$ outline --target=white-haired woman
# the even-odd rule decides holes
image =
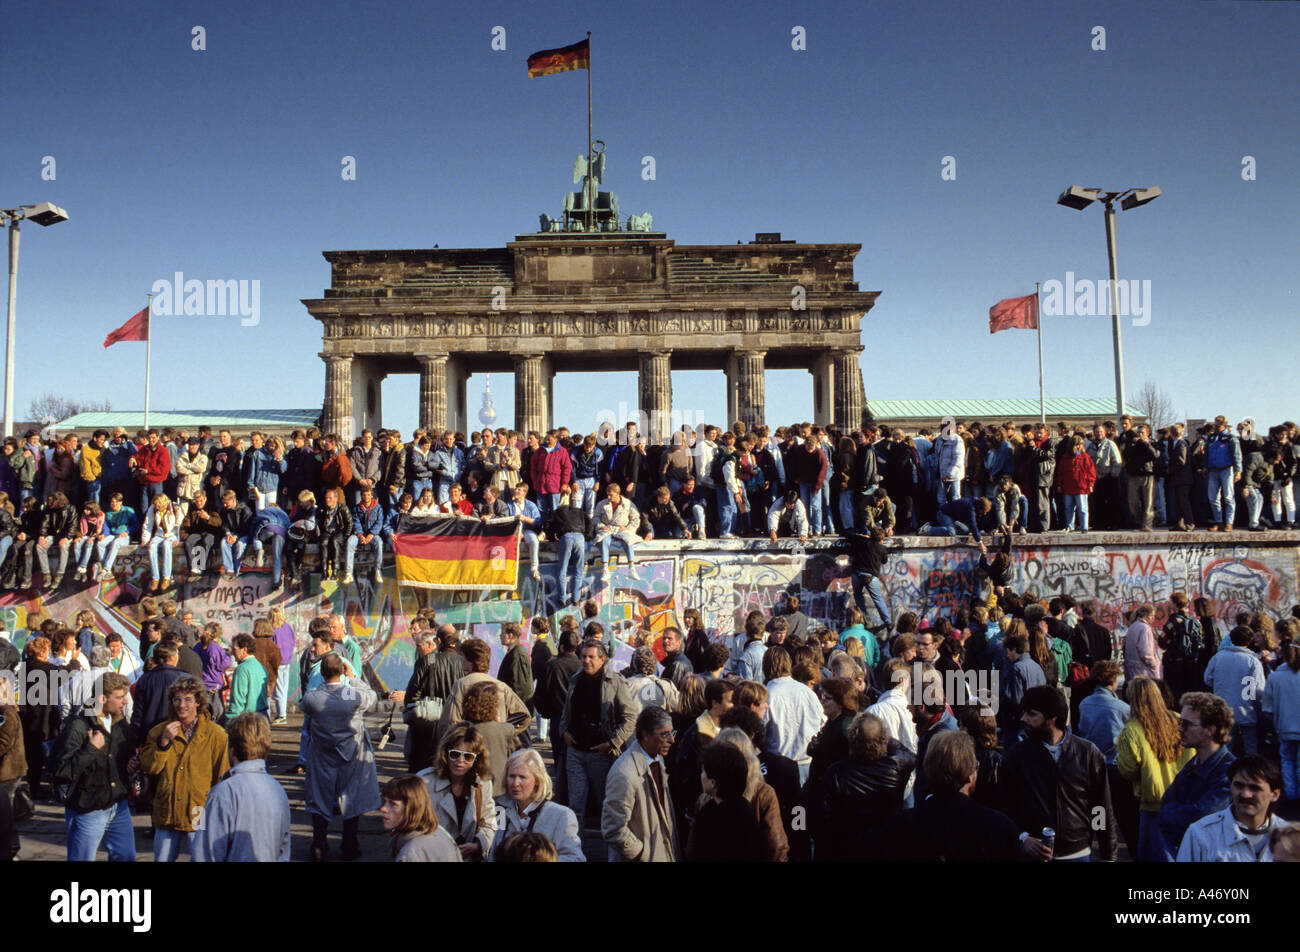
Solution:
[[[554,801],[552,783],[540,755],[534,749],[526,748],[515,752],[507,760],[505,785],[506,793],[497,799],[498,809],[497,817],[498,831],[492,853],[495,857],[498,847],[504,840],[521,833],[532,832],[544,834],[555,846],[560,862],[585,862],[577,817],[572,810]]]

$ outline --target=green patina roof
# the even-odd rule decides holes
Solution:
[[[204,424],[216,428],[224,427],[234,430],[270,429],[274,430],[304,428],[314,425],[321,412],[319,408],[306,409],[264,410],[151,410],[149,414],[149,427],[194,428]],[[131,431],[144,427],[144,413],[140,411],[81,412],[56,424],[56,430],[110,428],[119,425]]]
[[[1039,416],[1039,401],[1033,398],[1023,399],[878,400],[867,400],[874,419],[914,419],[932,422],[949,415],[961,420],[976,420],[992,422],[1010,417]],[[1114,398],[1049,398],[1044,401],[1045,414],[1048,418],[1111,419],[1115,412]],[[1145,414],[1130,405],[1126,405],[1126,412],[1135,417],[1145,418]]]

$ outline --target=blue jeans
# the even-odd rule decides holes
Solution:
[[[725,487],[716,487],[715,489],[718,511],[719,535],[724,536],[733,533],[735,519],[737,512],[736,500],[730,491]]]
[[[170,578],[172,574],[173,550],[176,543],[175,539],[155,535],[148,544],[148,549],[152,579]],[[159,556],[161,552],[162,570],[161,576],[159,572]]]
[[[891,618],[880,579],[876,576],[866,572],[854,572],[853,579],[856,603],[861,609],[865,604],[863,596],[864,590],[871,599],[882,624],[889,625]]]
[[[821,498],[825,530],[829,532],[834,532],[835,528],[832,524],[832,516],[833,510],[831,504],[830,482],[828,481],[823,484],[821,492]]]
[[[127,537],[118,535],[102,537],[96,542],[96,550],[102,573],[110,576],[121,544],[126,541]]]
[[[273,585],[278,588],[282,575],[282,559],[285,542],[284,537],[272,532],[266,532],[253,542],[254,551],[264,551],[267,545],[270,545],[272,556],[272,571]],[[349,572],[350,570],[350,555],[351,549],[349,549]]]
[[[227,573],[236,573],[249,542],[246,537],[237,537],[233,547],[223,534],[221,541],[221,551],[223,567]]]
[[[1066,529],[1076,529],[1082,532],[1089,532],[1089,517],[1088,498],[1087,494],[1073,495],[1067,494],[1063,496],[1064,510],[1064,524]]]
[[[193,855],[193,844],[196,834],[157,828],[154,839],[154,853],[155,863],[176,862],[183,847],[188,851],[192,861]]]
[[[379,535],[375,534],[371,542],[363,546],[358,535],[353,534],[348,537],[345,556],[345,574],[351,575],[353,571],[354,560],[358,547],[374,551],[376,568],[381,568],[383,559],[383,543]],[[278,563],[277,565],[276,575],[278,579]]]
[[[1175,858],[1168,855],[1168,848],[1160,829],[1158,811],[1139,810],[1139,838],[1137,856],[1137,862],[1169,862]]]
[[[439,477],[437,483],[435,495],[438,503],[441,504],[449,501],[449,494],[450,488],[456,481],[443,477]]]
[[[583,506],[588,516],[594,518],[594,512],[597,500],[597,481],[595,477],[589,478],[581,478],[573,480],[580,486],[583,494]]]
[[[838,507],[839,518],[841,531],[847,528],[855,527],[854,498],[854,491],[850,489],[841,490]]]
[[[1027,497],[1022,495],[1019,499],[1018,504],[1018,512],[1015,520],[1017,525],[1022,528],[1027,529],[1028,521],[1029,506]]]
[[[560,505],[561,493],[543,493],[539,491],[537,494],[537,503],[543,522],[545,522],[552,512]]]
[[[693,538],[700,539],[706,538],[706,512],[703,503],[693,503],[680,512],[683,520],[692,532]]]
[[[1248,487],[1243,490],[1243,497],[1246,507],[1248,519],[1248,527],[1253,528],[1258,526],[1263,507],[1263,496],[1259,489]]]
[[[961,487],[960,482],[954,480],[952,481],[940,481],[937,487],[937,494],[938,504],[941,506],[949,502],[955,501],[961,497]]]
[[[953,536],[961,534],[968,534],[972,531],[963,523],[956,521],[940,510],[936,515],[937,525],[933,525],[930,530],[929,535],[934,536]]]
[[[287,716],[287,703],[291,663],[287,662],[279,666],[277,680],[272,700],[273,716],[278,718]]]
[[[607,572],[609,570],[611,559],[611,542],[617,541],[625,553],[629,564],[633,564],[635,544],[623,535],[610,532],[602,534],[597,541],[601,558]]]
[[[84,483],[85,501],[93,501],[97,503],[100,501],[101,483],[98,479],[94,481]]]
[[[134,834],[128,802],[125,798],[116,804],[101,810],[79,813],[65,807],[67,862],[93,862],[102,840],[111,862],[134,862],[136,857]]]
[[[1300,801],[1300,740],[1291,740],[1279,738],[1279,745],[1280,759],[1282,769],[1284,798],[1293,802]]]
[[[610,754],[603,754],[569,747],[566,752],[566,768],[569,797],[569,807],[577,815],[580,828],[585,816],[589,790],[594,793],[597,806],[604,803],[607,776],[615,758]]]
[[[413,498],[414,504],[418,504],[421,495],[424,489],[432,489],[433,485],[432,480],[413,480],[409,488]]]
[[[141,485],[141,507],[139,511],[142,522],[154,498],[163,493],[164,487],[164,483],[158,483],[154,484]]]
[[[91,536],[86,536],[73,543],[76,562],[78,569],[85,569],[89,564],[90,559],[94,552],[97,539]],[[2,563],[5,551],[10,547],[4,543],[12,543],[10,537],[0,541],[0,561]]]
[[[1231,527],[1235,517],[1235,501],[1233,473],[1232,467],[1220,469],[1210,469],[1208,475],[1208,494],[1213,521]]]
[[[558,568],[561,592],[561,603],[566,605],[577,599],[581,591],[582,581],[585,574],[585,540],[580,532],[570,532],[561,536]],[[572,589],[569,587],[572,578]]]
[[[538,569],[540,540],[538,534],[533,529],[524,528],[522,532],[522,541],[528,548],[530,556],[530,570],[535,571]]]
[[[822,531],[823,521],[820,492],[814,492],[814,483],[800,482],[798,486],[801,500],[804,504],[810,523],[810,531],[814,534],[818,534]]]

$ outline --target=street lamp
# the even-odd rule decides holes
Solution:
[[[1121,332],[1118,312],[1117,257],[1114,203],[1118,200],[1125,211],[1147,204],[1163,194],[1159,187],[1113,191],[1075,186],[1070,186],[1058,198],[1058,204],[1077,210],[1083,210],[1095,201],[1103,201],[1105,208],[1105,219],[1109,265],[1109,292],[1112,323],[1116,395],[1116,428],[1120,431],[1120,418],[1125,413]]]
[[[14,209],[0,209],[0,227],[7,219],[9,227],[9,257],[8,298],[3,431],[0,436],[7,437],[13,434],[13,389],[16,305],[16,279],[19,245],[19,222],[26,218],[44,227],[69,219],[65,210],[48,202],[33,205],[24,205]]]

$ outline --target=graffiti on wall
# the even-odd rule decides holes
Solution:
[[[590,566],[581,583],[615,644],[614,664],[620,669],[628,664],[637,634],[647,630],[658,654],[658,635],[668,625],[682,626],[685,609],[698,609],[711,636],[724,637],[741,630],[750,610],[770,614],[783,610],[791,596],[799,596],[801,610],[814,620],[839,630],[854,591],[846,551],[826,545],[768,547],[756,542],[742,548],[678,550],[653,544],[641,547],[635,565],[618,560],[607,584],[599,579],[600,563]],[[468,636],[484,638],[493,648],[494,670],[505,654],[498,635],[504,622],[521,623],[525,650],[531,648],[530,624],[535,616],[547,616],[552,632],[576,607],[557,609],[559,586],[555,562],[543,562],[540,582],[521,572],[517,590],[501,592],[417,591],[361,574],[347,587],[309,575],[303,593],[272,592],[269,569],[250,568],[236,577],[209,576],[179,582],[174,594],[183,611],[193,611],[195,625],[218,622],[227,641],[274,608],[281,609],[295,632],[299,651],[306,647],[309,622],[319,615],[340,614],[380,687],[404,688],[416,654],[408,632],[411,617],[424,605]],[[1081,545],[1025,546],[1014,551],[1011,588],[1043,599],[1063,594],[1095,605],[1098,622],[1113,630],[1125,626],[1128,614],[1144,602],[1155,605],[1162,625],[1172,593],[1212,598],[1217,615],[1230,623],[1238,611],[1266,611],[1283,616],[1299,601],[1300,547],[1287,545],[1152,544],[1115,547]],[[69,588],[52,596],[33,591],[0,593],[0,617],[18,645],[45,616],[71,623],[79,611],[90,610],[100,632],[117,631],[134,651],[148,580],[148,559],[140,549],[123,551],[110,578]],[[881,576],[891,615],[911,610],[930,620],[953,615],[982,591],[978,550],[961,545],[892,549]],[[878,618],[869,602],[862,607],[870,625]],[[297,665],[291,666],[291,689],[297,690]]]

